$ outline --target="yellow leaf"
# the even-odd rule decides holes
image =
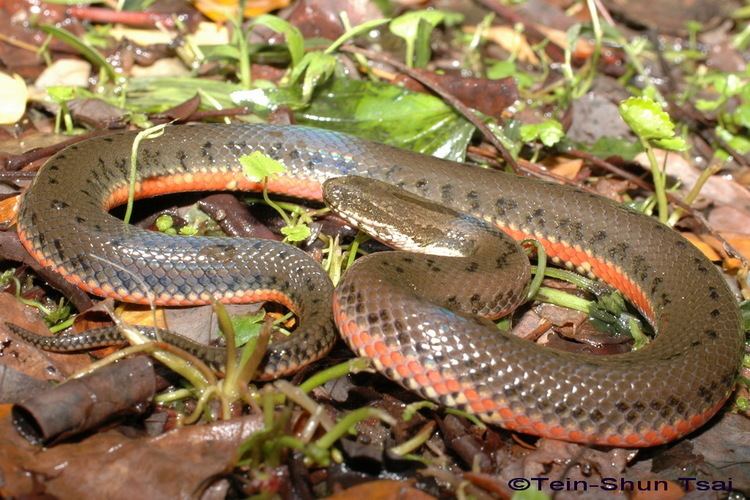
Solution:
[[[680,233],[688,240],[697,248],[703,253],[705,257],[712,261],[720,261],[721,257],[719,253],[713,248],[711,244],[707,243],[704,239],[692,233]]]
[[[237,0],[196,0],[195,3],[196,8],[210,19],[217,22],[222,22],[235,16],[239,3]],[[245,17],[253,17],[262,15],[271,11],[286,7],[290,2],[290,0],[248,0],[245,5],[244,14]]]

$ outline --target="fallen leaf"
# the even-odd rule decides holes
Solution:
[[[485,31],[485,37],[489,40],[497,44],[511,54],[515,54],[517,59],[522,62],[526,62],[535,65],[539,65],[540,61],[529,44],[525,36],[511,27],[505,26],[493,26]],[[475,33],[476,27],[465,27],[464,31],[468,33]]]
[[[365,483],[349,488],[328,497],[329,500],[348,500],[354,498],[366,498],[372,500],[427,500],[436,498],[413,487],[410,482],[390,480],[379,480]]]
[[[62,381],[74,373],[87,367],[90,363],[90,357],[84,354],[62,354],[43,351],[20,340],[5,326],[5,322],[12,323],[38,334],[45,335],[50,335],[49,330],[39,316],[36,310],[22,304],[13,296],[4,292],[0,296],[0,309],[3,313],[3,317],[0,323],[0,343],[2,347],[2,363],[38,380],[45,380]]]
[[[714,208],[710,213],[708,217],[708,221],[709,225],[713,230],[721,232],[729,232],[743,234],[750,234],[750,212],[739,208],[735,206],[725,205]]]
[[[17,216],[18,204],[20,197],[16,195],[4,199],[0,201],[0,224],[3,225],[9,226],[14,224]]]
[[[681,233],[683,237],[684,237],[688,240],[703,253],[705,257],[714,262],[721,261],[721,255],[715,251],[711,244],[707,243],[703,238],[698,236],[693,233]]]
[[[197,0],[194,3],[196,8],[210,19],[218,22],[222,22],[235,17],[239,3],[237,0]],[[245,1],[244,17],[253,17],[262,15],[271,11],[283,8],[289,5],[290,0],[249,0]]]
[[[59,59],[46,68],[35,81],[34,86],[39,89],[43,89],[53,86],[63,86],[88,87],[92,68],[91,64],[82,59]]]
[[[583,165],[583,160],[579,159],[568,159],[557,157],[554,166],[551,166],[551,171],[557,175],[569,179],[575,179]]]
[[[42,491],[51,496],[62,498],[87,498],[95,491],[98,497],[115,499],[146,498],[154,499],[199,498],[202,492],[233,466],[236,449],[242,441],[263,427],[262,418],[256,415],[226,421],[178,428],[156,437],[130,438],[114,430],[98,433],[80,442],[60,445],[42,450],[32,446],[17,434],[7,416],[0,421],[0,475],[3,479],[3,494],[10,497],[19,497]]]
[[[706,181],[700,192],[700,198],[709,200],[718,205],[731,205],[746,211],[750,212],[750,191],[735,181],[714,174]],[[654,152],[658,165],[665,165],[666,156],[666,173],[680,181],[680,192],[684,195],[693,187],[701,172],[679,154],[666,152],[657,148]],[[635,161],[647,171],[649,163],[645,152],[641,153],[635,157]]]
[[[5,125],[9,125],[14,124],[22,118],[25,112],[28,95],[28,90],[24,80],[18,75],[12,76],[0,71],[0,124]]]

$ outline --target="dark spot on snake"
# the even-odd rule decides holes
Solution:
[[[704,386],[699,386],[698,390],[697,392],[700,398],[702,399],[706,402],[710,402],[713,398],[712,393],[709,389]]]
[[[61,242],[59,240],[55,239],[54,241],[53,239],[53,244],[58,253],[59,257],[63,260],[65,259],[65,255],[63,251]]]
[[[516,201],[507,199],[503,197],[496,199],[495,206],[495,211],[498,216],[505,216],[509,210],[513,210],[517,208],[518,205]]]
[[[646,405],[642,402],[640,401],[636,401],[633,405],[633,407],[636,411],[641,412],[645,410],[646,409]]]
[[[58,210],[66,209],[70,206],[69,204],[63,201],[59,200],[52,200],[50,204],[51,208]]]
[[[716,288],[711,286],[710,288],[709,286],[709,296],[713,301],[719,300],[720,296]]]
[[[396,319],[393,321],[393,325],[396,330],[400,332],[405,330],[405,326],[403,322],[398,319]]]
[[[423,178],[421,178],[415,182],[415,187],[420,189],[427,185],[427,180]]]
[[[377,314],[373,313],[369,313],[367,317],[367,320],[370,325],[376,324],[378,322],[378,318]]]
[[[659,411],[659,415],[663,418],[666,419],[671,415],[672,411],[671,407],[664,407]]]
[[[677,412],[682,415],[685,415],[687,408],[686,404],[683,402],[681,401],[677,403],[676,408]]]
[[[564,414],[568,409],[567,405],[564,403],[559,403],[555,405],[554,410],[555,414],[560,415]]]
[[[675,242],[675,246],[681,249],[683,249],[687,247],[687,242],[686,242],[683,240],[678,240]],[[660,224],[659,226],[661,226]]]
[[[623,413],[627,411],[630,408],[628,404],[624,402],[620,401],[615,404],[615,408],[619,411]]]
[[[109,143],[113,142],[113,138],[109,137],[103,137],[102,140]]]
[[[390,318],[388,311],[384,309],[381,309],[379,312],[379,316],[380,320],[384,322],[388,322]]]
[[[178,160],[180,164],[183,169],[187,168],[186,162],[185,161],[187,158],[187,154],[182,150],[181,150],[177,152],[176,157]]]
[[[98,232],[101,232],[102,230],[102,226],[100,224],[96,224],[92,227]]]
[[[355,309],[356,313],[361,314],[363,314],[365,310],[364,304],[360,303],[357,303],[355,307]]]
[[[396,272],[400,274],[403,274],[405,272],[404,268],[400,267],[401,266],[396,266],[395,269]]]
[[[469,205],[472,210],[476,210],[478,209],[480,205],[479,200],[479,195],[477,191],[471,190],[473,191],[469,191],[466,195],[466,199],[469,201]]]
[[[479,265],[477,262],[473,261],[464,269],[468,272],[471,273],[478,271]]]
[[[576,408],[571,412],[571,416],[576,419],[578,419],[583,416],[585,412],[584,411],[582,408]]]
[[[652,295],[655,295],[657,290],[659,286],[662,282],[664,278],[659,277],[655,277],[652,281],[651,292]]]
[[[407,263],[411,263],[415,260],[412,257],[408,256],[404,256],[402,259],[403,262]]]
[[[603,230],[601,230],[596,232],[593,236],[590,241],[592,244],[600,242],[606,240],[607,236],[607,232]]]
[[[80,216],[76,216],[75,219],[77,223],[82,224],[86,221],[86,219]]]
[[[657,411],[662,407],[661,403],[658,401],[651,401],[649,405],[652,410]]]
[[[46,168],[50,171],[57,171],[59,170],[59,166],[57,165],[51,165]],[[64,159],[64,158],[61,154],[60,156],[59,154],[58,159]]]
[[[717,337],[718,335],[716,331],[711,329],[709,329],[704,331],[704,334],[708,337],[712,339],[718,338]]]
[[[699,340],[693,340],[690,345],[693,347],[695,347],[701,345],[701,341]]]
[[[720,310],[716,309],[715,309],[711,311],[710,314],[712,318],[718,318],[721,314]]]
[[[458,305],[457,297],[455,295],[447,297],[446,302],[446,304],[450,306],[454,306]]]
[[[440,189],[441,193],[441,197],[444,202],[448,202],[452,200],[453,198],[453,192],[452,194],[453,186],[451,185],[443,185]]]
[[[634,422],[638,419],[639,415],[636,411],[631,411],[626,415],[625,419],[628,423],[632,423]]]
[[[299,158],[301,156],[299,151],[297,149],[293,149],[289,151],[289,155],[290,159],[295,160]]]
[[[735,373],[729,373],[724,376],[721,381],[722,385],[727,388],[730,388],[734,386],[735,377]]]
[[[48,183],[54,185],[60,184],[59,183],[59,181],[55,178],[50,177],[49,179],[48,177]]]

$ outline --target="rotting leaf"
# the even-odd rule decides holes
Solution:
[[[294,112],[299,123],[346,132],[368,139],[456,161],[463,161],[469,141],[475,128],[439,99],[430,95],[418,93],[384,83],[342,79],[334,79],[316,92],[309,106]],[[252,106],[257,113],[268,113],[282,106],[301,107],[299,95],[290,90],[280,89],[256,89],[248,91],[233,92],[232,98],[237,104]]]
[[[27,495],[42,488],[48,494],[61,498],[84,498],[96,491],[99,496],[107,498],[121,498],[125,491],[130,498],[154,498],[155,492],[162,498],[185,498],[200,497],[201,492],[218,476],[233,466],[234,451],[240,442],[262,428],[262,417],[256,415],[197,426],[182,427],[153,438],[131,438],[113,430],[96,434],[80,442],[65,444],[41,451],[29,444],[14,431],[9,417],[0,419],[0,471],[4,479],[3,494],[16,497]],[[123,470],[138,471],[137,477],[132,474],[123,474]]]

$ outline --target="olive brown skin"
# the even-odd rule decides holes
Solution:
[[[179,238],[137,229],[109,215],[106,210],[124,201],[133,133],[121,133],[72,145],[48,161],[24,196],[18,219],[19,237],[35,258],[90,293],[131,302],[166,304],[276,300],[293,309],[301,317],[299,330],[283,343],[272,346],[264,366],[264,378],[286,374],[326,354],[335,340],[331,309],[342,335],[356,351],[371,358],[386,375],[443,404],[463,408],[493,423],[522,432],[579,442],[635,447],[666,443],[702,425],[721,408],[733,389],[742,359],[743,335],[737,303],[719,272],[685,238],[654,220],[584,191],[432,158],[337,133],[302,127],[200,125],[168,127],[161,137],[140,143],[138,197],[188,190],[258,190],[260,185],[241,176],[238,157],[257,150],[283,163],[289,171],[268,181],[268,191],[321,200],[321,186],[326,180],[350,174],[382,181],[498,228],[515,239],[537,238],[554,261],[599,278],[622,291],[654,325],[659,335],[645,348],[624,355],[596,356],[558,352],[497,332],[467,314],[481,311],[473,297],[495,295],[476,268],[494,263],[466,261],[459,291],[430,291],[440,306],[405,291],[400,282],[418,283],[426,272],[425,261],[412,265],[402,253],[374,257],[382,272],[365,263],[353,266],[333,297],[326,274],[299,250],[277,242],[223,238]],[[445,280],[442,262],[433,261],[432,272]],[[383,271],[383,266],[400,267],[403,272]],[[456,314],[445,309],[456,303]]]

